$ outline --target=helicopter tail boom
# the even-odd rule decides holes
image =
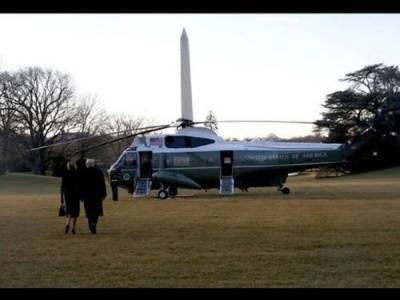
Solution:
[[[370,129],[365,130],[361,135],[353,140],[351,140],[344,144],[340,147],[340,150],[345,158],[350,160],[354,158],[358,155],[374,142],[379,136],[378,131],[372,128],[368,128]]]

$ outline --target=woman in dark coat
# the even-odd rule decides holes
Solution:
[[[95,166],[95,161],[92,159],[88,159],[86,162],[86,169],[82,178],[82,185],[80,186],[80,190],[81,196],[84,202],[85,212],[88,219],[88,223],[90,231],[94,234],[96,233],[96,226],[98,221],[98,217],[103,215],[103,207],[102,202],[107,195],[106,190],[105,182],[103,174],[101,170]]]
[[[72,220],[72,233],[75,234],[76,232],[75,230],[77,221],[80,211],[80,204],[78,194],[77,176],[75,168],[72,162],[68,161],[66,166],[67,168],[62,178],[61,187],[61,201],[65,206],[66,214],[66,218],[65,233],[68,234],[71,224]]]

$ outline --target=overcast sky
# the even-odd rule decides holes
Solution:
[[[220,119],[272,119],[313,121],[319,118],[326,95],[347,86],[337,81],[347,73],[375,63],[398,65],[400,60],[400,14],[75,14],[1,14],[0,19],[2,42],[0,48],[0,69],[14,70],[20,67],[36,65],[58,69],[71,75],[79,95],[96,95],[105,109],[114,112],[122,112],[149,119],[159,123],[168,123],[180,117],[180,32],[185,27],[189,38],[192,79],[193,109],[195,120],[203,120],[210,109]],[[221,124],[219,134],[225,137],[256,137],[265,136],[272,132],[283,137],[303,135],[311,133],[312,126],[304,125],[242,124]]]

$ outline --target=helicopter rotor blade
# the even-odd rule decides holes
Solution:
[[[220,121],[216,121],[217,125],[219,123],[275,123],[294,124],[316,124],[316,122],[306,121],[297,121],[277,120],[222,120]],[[199,124],[212,123],[209,121],[202,121],[197,122],[193,122],[193,124]]]
[[[42,149],[54,147],[66,144],[89,140],[105,136],[117,134],[122,133],[127,131],[125,130],[123,131],[118,131],[106,133],[94,136],[72,139],[65,141],[48,145],[46,145],[29,149],[30,152],[35,151]],[[152,126],[140,127],[133,130],[140,130],[158,128],[162,126],[166,126],[166,124],[162,124],[164,125],[154,125]]]
[[[127,135],[120,137],[104,142],[97,144],[81,150],[75,152],[70,155],[71,156],[73,156],[79,153],[86,152],[103,146],[126,139],[134,137],[139,135],[153,132],[169,128],[174,127],[176,126],[174,125],[169,124],[167,125],[163,125],[156,128],[141,131],[133,134]]]

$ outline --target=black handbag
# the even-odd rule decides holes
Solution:
[[[61,216],[65,216],[66,214],[65,209],[65,205],[63,204],[61,204],[59,208],[59,212],[58,215]]]

